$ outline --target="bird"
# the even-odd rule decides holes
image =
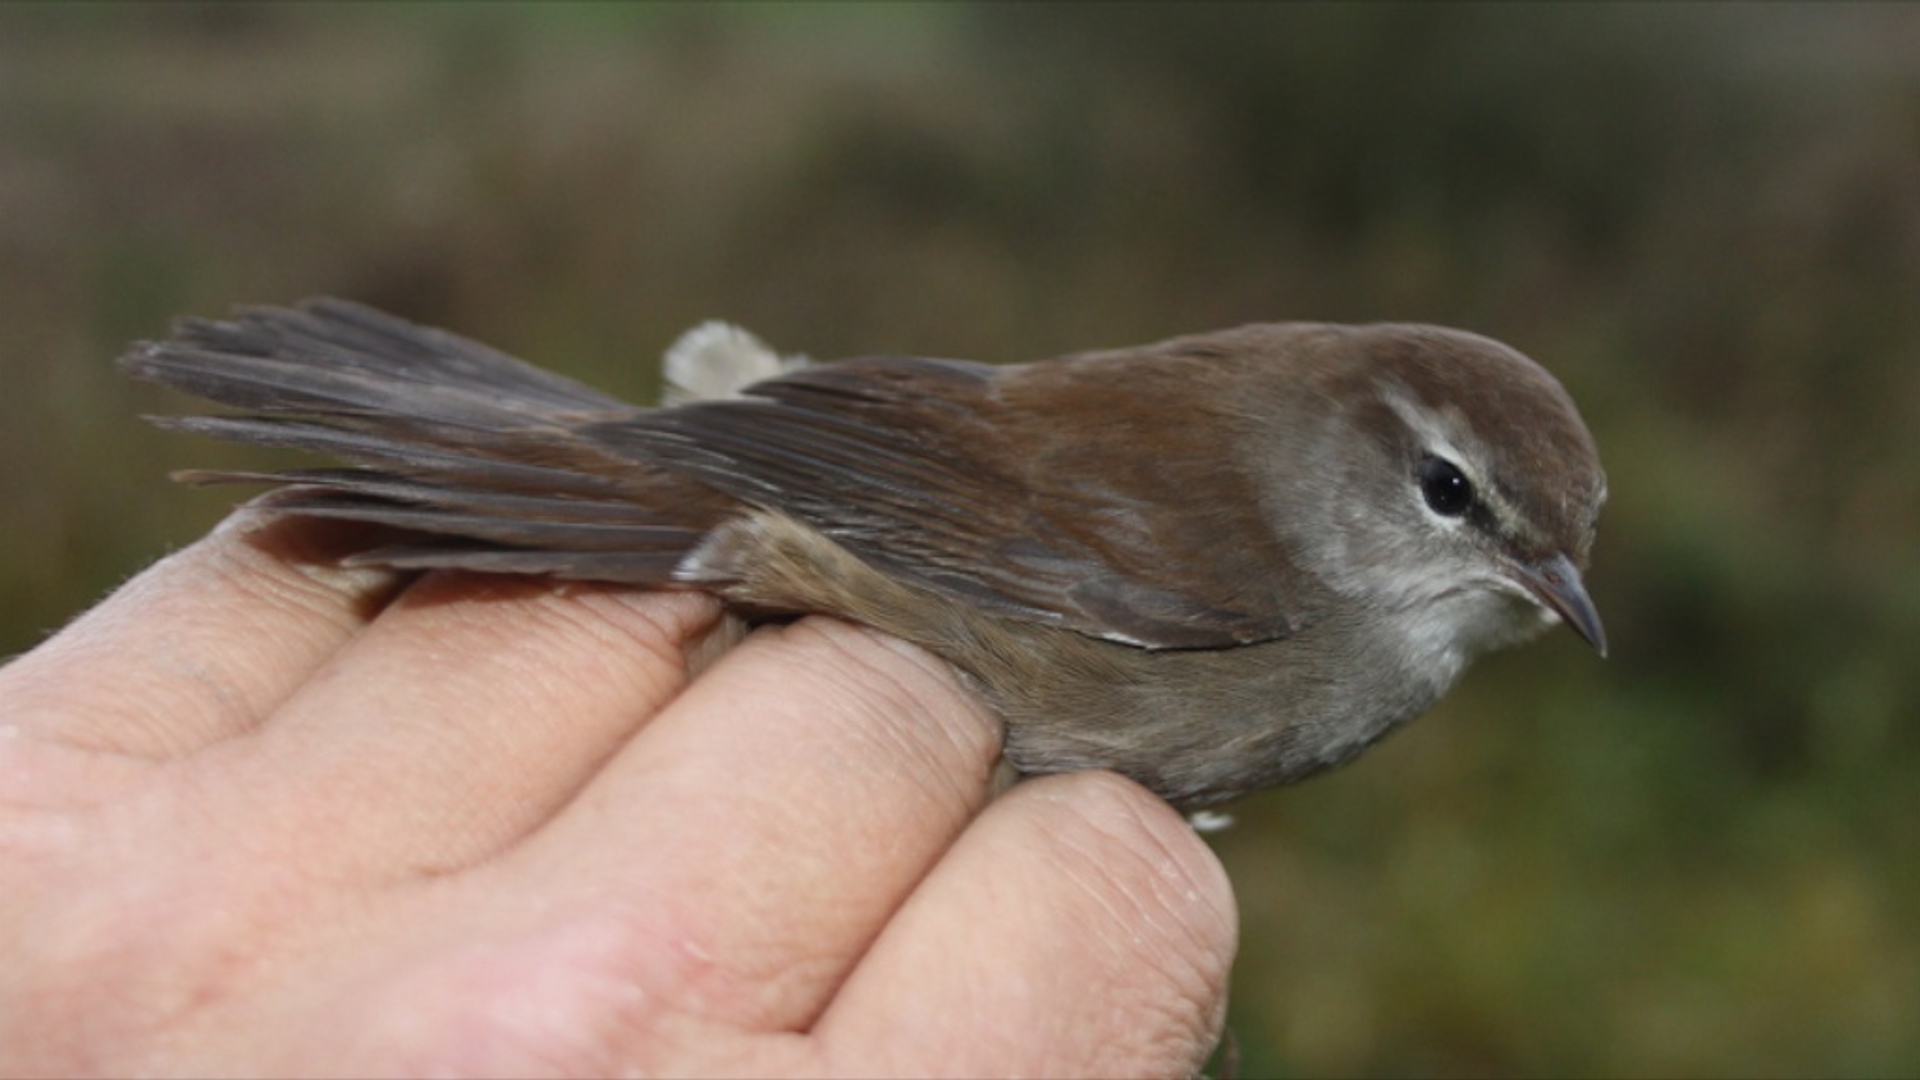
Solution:
[[[822,614],[866,625],[937,654],[1004,720],[1003,758],[1022,776],[1101,768],[1128,776],[1187,812],[1202,810],[1344,764],[1439,701],[1476,657],[1564,623],[1604,656],[1607,638],[1584,581],[1607,485],[1595,443],[1567,390],[1540,365],[1509,346],[1468,331],[1415,323],[1270,322],[1011,365],[887,355],[821,363],[775,358],[768,377],[656,408],[632,405],[468,339],[349,301],[319,297],[288,306],[240,307],[228,320],[180,319],[168,339],[137,343],[120,360],[127,375],[190,393],[227,411],[152,418],[168,429],[325,455],[331,463],[279,472],[186,471],[185,482],[267,482],[252,504],[266,515],[344,519],[390,527],[346,562],[405,570],[449,569],[707,591],[753,622]],[[758,339],[708,326],[701,341],[752,354]]]

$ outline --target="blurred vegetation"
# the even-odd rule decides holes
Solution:
[[[653,393],[657,352],[695,320],[721,315],[813,356],[899,351],[1012,361],[1257,319],[1426,320],[1466,326],[1512,342],[1556,370],[1582,403],[1609,463],[1613,494],[1591,582],[1618,651],[1600,664],[1567,633],[1483,664],[1446,705],[1349,771],[1247,802],[1218,844],[1240,890],[1246,929],[1232,1015],[1248,1074],[1914,1074],[1920,1062],[1920,423],[1920,11],[1910,7],[1112,6],[14,6],[0,7],[0,548],[0,652],[21,650],[138,567],[205,530],[234,496],[169,486],[167,468],[233,461],[239,452],[152,433],[135,416],[178,404],[116,379],[109,360],[177,315],[334,292],[448,326],[639,399]]]

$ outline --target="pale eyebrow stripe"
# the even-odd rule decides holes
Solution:
[[[1427,452],[1443,457],[1462,470],[1474,488],[1475,494],[1503,531],[1531,539],[1536,533],[1514,504],[1505,498],[1480,465],[1484,457],[1482,444],[1454,409],[1438,414],[1417,404],[1410,393],[1395,383],[1383,388],[1383,400],[1420,440]]]

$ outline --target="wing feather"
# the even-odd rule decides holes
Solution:
[[[1001,368],[954,361],[882,358],[813,367],[750,387],[744,399],[698,403],[583,429],[581,433],[635,459],[657,462],[746,502],[782,512],[818,529],[869,562],[923,586],[1005,614],[1151,648],[1217,647],[1284,636],[1294,627],[1284,587],[1263,589],[1239,579],[1247,560],[1209,547],[1215,531],[1156,524],[1194,514],[1187,476],[1197,451],[1208,489],[1245,497],[1228,515],[1255,514],[1253,494],[1221,480],[1206,425],[1220,418],[1208,411],[1184,418],[1196,426],[1158,468],[1135,466],[1170,422],[1180,423],[1181,401],[1205,402],[1206,394],[1154,395],[1155,416],[1127,412],[1139,395],[1099,388],[1120,371],[1072,371],[1075,361]],[[1060,391],[1113,402],[1115,413],[1080,431],[1054,407]],[[1086,387],[1035,387],[1029,382],[1080,377]]]

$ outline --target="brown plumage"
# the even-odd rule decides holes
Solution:
[[[1349,757],[1435,700],[1476,652],[1528,633],[1550,610],[1599,645],[1599,625],[1579,583],[1604,485],[1590,437],[1560,385],[1526,358],[1482,337],[1430,327],[1269,324],[1004,368],[943,359],[871,358],[808,368],[751,386],[744,397],[655,410],[630,406],[477,344],[339,300],[314,300],[294,309],[251,309],[230,322],[183,321],[173,341],[143,346],[122,361],[128,372],[242,410],[242,415],[166,419],[169,427],[331,455],[350,465],[272,475],[194,474],[192,480],[269,480],[280,485],[259,500],[274,511],[379,522],[407,530],[406,539],[355,558],[395,567],[450,567],[709,590],[760,616],[821,611],[867,623],[927,647],[964,671],[1008,721],[1007,755],[1024,772],[1115,767],[1183,805],[1198,806],[1306,775]],[[1461,470],[1474,502],[1455,516],[1422,505],[1422,478],[1436,454]]]

